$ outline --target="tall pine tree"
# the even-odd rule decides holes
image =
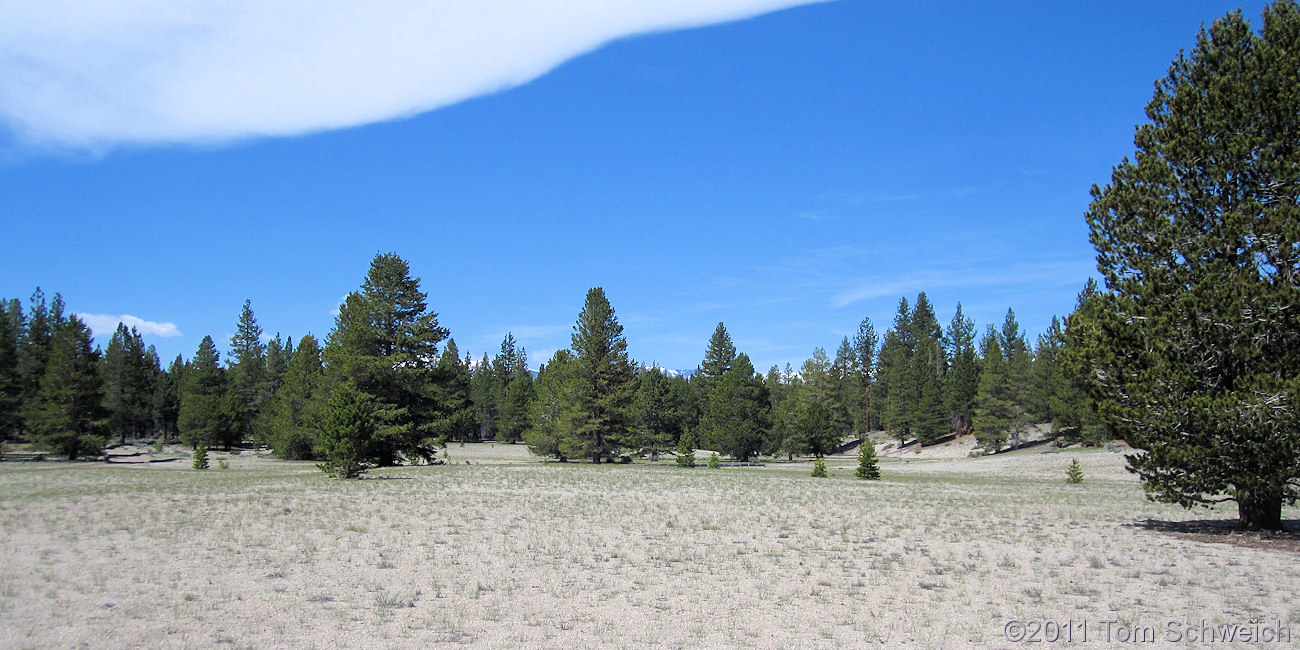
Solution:
[[[622,328],[602,288],[596,287],[589,290],[571,338],[571,345],[574,355],[573,369],[575,377],[571,408],[567,412],[569,422],[559,446],[563,455],[570,458],[587,458],[596,463],[610,459],[631,442],[633,431],[632,404],[635,392],[635,379]]]

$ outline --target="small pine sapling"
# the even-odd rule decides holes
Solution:
[[[811,476],[819,478],[828,478],[827,469],[824,460],[821,454],[817,454],[814,466]]]
[[[207,450],[205,445],[199,444],[193,451],[192,460],[193,458],[192,467],[196,470],[205,470],[209,469],[209,464]]]
[[[721,465],[720,458],[717,452],[713,452],[710,456],[708,460],[708,469],[720,469]]]
[[[863,438],[858,457],[859,465],[855,472],[855,476],[860,479],[867,480],[880,480],[880,472],[874,443],[868,438]]]
[[[681,467],[696,467],[694,452],[691,444],[689,432],[683,433],[676,449],[676,464]]]
[[[1067,475],[1066,482],[1072,484],[1078,484],[1083,482],[1084,476],[1082,468],[1077,458],[1075,458],[1067,468]]]

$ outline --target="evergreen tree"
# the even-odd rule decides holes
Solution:
[[[233,403],[233,412],[237,425],[237,438],[242,439],[255,437],[254,424],[261,405],[270,396],[268,391],[270,384],[266,356],[266,346],[261,342],[262,330],[253,313],[250,300],[245,300],[236,327],[236,333],[231,337],[227,388],[232,394],[227,399]]]
[[[29,303],[29,313],[21,333],[19,348],[19,374],[22,381],[24,410],[34,404],[36,394],[44,377],[55,332],[63,325],[66,318],[63,313],[64,304],[60,295],[56,293],[52,302],[47,305],[43,291],[38,287],[34,292]]]
[[[267,382],[264,390],[267,400],[276,392],[293,356],[294,348],[292,337],[284,338],[278,333],[266,343],[266,364]]]
[[[1006,360],[997,334],[991,325],[981,341],[982,366],[978,381],[978,390],[975,401],[974,434],[978,442],[986,449],[992,452],[999,451],[1005,444],[1014,418]]]
[[[0,300],[0,444],[18,437],[22,429],[23,382],[20,370],[19,338],[24,320],[19,302],[15,300]]]
[[[192,469],[197,470],[205,470],[209,469],[209,461],[207,447],[201,443],[194,448],[192,455]]]
[[[823,458],[820,454],[816,456],[813,470],[812,471],[811,476],[815,478],[828,478],[827,468]]]
[[[323,353],[329,373],[341,381],[351,382],[358,391],[374,398],[376,428],[374,462],[380,466],[395,464],[400,458],[431,461],[442,441],[438,435],[448,427],[440,420],[447,415],[445,407],[437,402],[434,383],[439,375],[430,371],[438,359],[438,345],[448,334],[438,325],[437,314],[428,310],[426,294],[419,290],[420,278],[411,278],[408,264],[393,252],[374,257],[360,292],[349,293],[342,306]]]
[[[636,449],[644,453],[650,453],[655,459],[661,453],[671,449],[682,436],[686,426],[689,391],[689,386],[669,378],[655,365],[638,374],[638,387],[634,406],[637,437]]]
[[[1053,378],[1049,397],[1050,409],[1053,415],[1053,431],[1069,442],[1095,446],[1115,437],[1115,433],[1099,414],[1096,402],[1087,394],[1088,372],[1085,362],[1086,354],[1088,323],[1099,317],[1097,310],[1101,305],[1098,299],[1099,291],[1096,281],[1090,278],[1079,295],[1075,310],[1067,317],[1061,348],[1057,354],[1060,369]]]
[[[153,405],[158,428],[161,439],[166,440],[176,440],[179,431],[178,426],[181,398],[181,388],[186,367],[182,356],[178,354],[165,372],[160,372],[156,381],[153,399]]]
[[[521,440],[523,432],[529,426],[529,412],[533,394],[533,379],[527,368],[526,352],[522,346],[517,346],[512,334],[508,333],[501,346],[501,352],[493,362],[493,372],[496,385],[495,401],[499,406],[499,419],[496,440],[511,443]]]
[[[860,479],[867,480],[880,480],[880,473],[875,446],[870,438],[864,437],[861,444],[858,459],[859,466],[855,471],[855,476]]]
[[[1066,482],[1072,484],[1079,484],[1083,482],[1084,478],[1084,474],[1081,465],[1076,457],[1067,468],[1067,477]]]
[[[139,438],[145,435],[153,424],[154,418],[153,404],[156,361],[152,364],[147,360],[142,338],[136,330],[119,323],[109,342],[103,357],[102,376],[104,391],[104,405],[108,412],[110,432],[115,432],[122,444],[129,438]]]
[[[868,318],[864,318],[852,341],[853,349],[858,361],[858,388],[861,398],[851,403],[857,406],[857,414],[854,419],[861,424],[861,429],[864,433],[872,430],[877,424],[872,416],[872,407],[871,392],[876,370],[876,357],[878,338],[872,321]]]
[[[435,383],[438,392],[437,400],[443,406],[444,414],[442,421],[446,426],[439,436],[449,440],[463,441],[475,435],[476,429],[475,414],[471,397],[472,374],[468,364],[468,357],[461,359],[454,339],[449,339],[435,369],[440,378]]]
[[[716,451],[711,453],[708,459],[707,464],[708,469],[721,469],[721,460],[719,455]]]
[[[219,365],[219,354],[211,337],[206,335],[202,340],[193,359],[183,373],[183,379],[180,389],[180,405],[177,421],[180,440],[191,447],[224,445],[228,450],[238,435],[238,423],[231,403],[226,394],[224,370]]]
[[[636,387],[632,364],[628,356],[623,330],[601,287],[590,289],[571,338],[575,378],[572,405],[568,411],[569,423],[559,444],[564,456],[571,458],[588,458],[597,463],[610,458],[630,443],[632,436],[632,404]]]
[[[943,400],[942,381],[947,370],[947,360],[942,347],[942,335],[940,326],[934,311],[924,292],[920,292],[909,321],[912,331],[913,347],[906,390],[909,398],[912,414],[910,419],[919,442],[924,445],[932,444],[951,431],[950,422]]]
[[[719,379],[733,368],[737,355],[737,351],[732,340],[723,323],[719,322],[709,341],[703,361],[696,372],[696,376],[705,379]]]
[[[1033,378],[1032,373],[1033,359],[1025,336],[1021,331],[1013,310],[1009,308],[1000,331],[999,340],[1005,361],[1008,386],[1007,393],[1012,408],[1013,420],[1010,432],[1013,444],[1018,444],[1021,436],[1034,419],[1031,409]]]
[[[1105,417],[1139,453],[1129,456],[1129,466],[1143,479],[1149,498],[1187,506],[1230,500],[1237,502],[1240,526],[1250,529],[1281,529],[1283,504],[1300,498],[1300,410],[1294,402],[1300,385],[1300,313],[1296,299],[1300,278],[1300,90],[1300,8],[1293,0],[1278,0],[1264,9],[1263,29],[1257,35],[1237,11],[1202,30],[1191,53],[1177,57],[1145,110],[1151,122],[1137,128],[1135,156],[1115,166],[1109,186],[1093,189],[1093,201],[1086,215],[1107,291],[1099,295],[1095,318],[1082,333],[1090,387]]]
[[[757,376],[748,356],[742,353],[737,356],[731,369],[721,377],[711,390],[706,410],[700,422],[701,439],[708,448],[726,452],[734,459],[746,461],[762,449],[766,435],[771,425],[768,398],[761,379]]]
[[[524,441],[533,455],[554,457],[563,462],[569,459],[561,442],[568,433],[572,422],[569,412],[575,404],[578,380],[576,362],[570,350],[560,350],[540,369],[535,383],[536,397],[531,406],[530,428],[524,433]]]
[[[323,472],[345,479],[358,477],[366,471],[375,455],[373,448],[377,435],[376,405],[371,397],[360,391],[349,382],[343,381],[334,385],[324,406],[319,428],[318,446],[323,460],[318,466]]]
[[[978,391],[979,363],[975,347],[975,326],[973,321],[964,315],[962,305],[958,302],[955,314],[945,335],[944,342],[951,365],[944,379],[944,403],[955,430],[960,436],[972,433],[976,395]]]
[[[692,468],[696,466],[691,432],[687,431],[683,432],[676,449],[676,464],[681,467],[690,467]]]
[[[497,370],[485,352],[479,362],[471,367],[470,400],[472,404],[477,435],[480,440],[496,439],[499,415]]]
[[[102,431],[104,418],[102,381],[99,372],[100,355],[92,346],[90,330],[75,316],[61,321],[51,340],[45,371],[29,409],[27,420],[35,445],[65,455],[71,460],[101,454],[106,439]]]
[[[278,390],[265,404],[259,416],[262,430],[266,431],[266,440],[275,455],[285,460],[309,460],[318,458],[316,447],[318,436],[318,424],[322,417],[321,408],[329,393],[319,346],[315,338],[309,334],[301,338],[287,366]]]
[[[893,327],[886,332],[880,352],[875,395],[879,405],[875,410],[880,414],[883,427],[899,440],[900,445],[905,443],[911,436],[914,425],[913,417],[915,412],[909,394],[909,377],[914,346],[913,329],[910,322],[912,311],[906,298],[901,298]]]

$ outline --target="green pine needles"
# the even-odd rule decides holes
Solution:
[[[692,447],[689,432],[684,432],[676,449],[676,464],[681,467],[695,467],[694,449]]]
[[[1077,458],[1075,458],[1067,468],[1067,475],[1066,482],[1070,484],[1079,484],[1083,482],[1084,478],[1083,470]]]
[[[209,463],[206,445],[200,444],[194,448],[192,459],[192,467],[196,470],[205,470],[209,469]]]
[[[868,437],[864,437],[860,449],[858,456],[858,467],[855,471],[855,475],[858,479],[867,480],[880,480],[880,472],[874,443]]]
[[[817,454],[813,470],[811,476],[818,478],[826,478],[828,477],[826,465],[822,456],[823,455]]]
[[[710,456],[708,460],[708,469],[720,469],[721,466],[720,457],[717,452],[713,452]]]

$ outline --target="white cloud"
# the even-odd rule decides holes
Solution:
[[[0,118],[21,140],[34,145],[96,150],[122,143],[201,143],[270,135],[290,135],[404,117],[531,81],[568,59],[624,36],[742,19],[778,9],[826,0],[373,0],[366,2],[335,0],[231,0],[223,3],[204,0],[46,0],[0,3]]]
[[[127,314],[118,316],[112,315],[79,313],[75,315],[84,322],[95,336],[111,336],[116,330],[119,323],[125,324],[128,328],[134,327],[142,336],[155,336],[165,338],[178,337],[182,335],[177,326],[171,322],[159,322],[149,321]]]

